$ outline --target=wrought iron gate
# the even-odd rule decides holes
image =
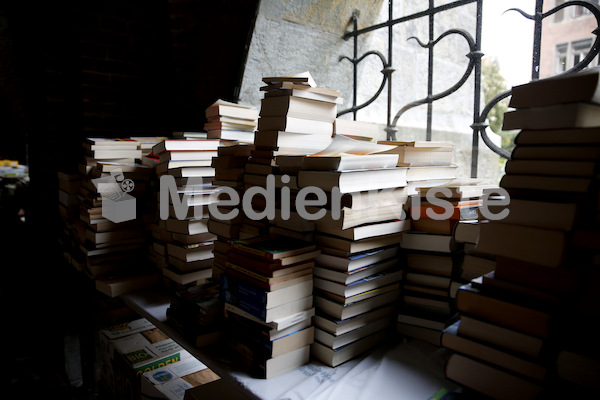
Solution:
[[[387,86],[387,112],[386,131],[388,140],[396,140],[397,122],[405,112],[420,105],[427,105],[426,138],[430,142],[432,134],[433,103],[457,91],[473,75],[474,80],[472,137],[471,166],[471,177],[477,177],[477,162],[480,137],[491,150],[503,157],[509,159],[510,153],[494,144],[488,136],[486,129],[488,125],[486,122],[488,114],[497,103],[511,95],[510,89],[493,98],[481,111],[481,59],[483,55],[481,51],[482,17],[483,0],[459,0],[435,7],[434,0],[428,0],[428,9],[395,19],[393,15],[393,0],[388,0],[388,20],[384,22],[358,30],[358,15],[354,13],[349,20],[353,28],[342,36],[345,40],[353,39],[353,57],[341,56],[340,60],[349,60],[353,65],[353,95],[351,107],[339,112],[337,116],[352,112],[355,120],[358,111],[368,106],[378,98]],[[408,23],[423,18],[428,18],[429,37],[426,43],[414,37],[421,47],[426,48],[428,52],[427,81],[427,97],[403,105],[394,115],[392,101],[392,78],[395,71],[393,62],[393,27],[398,24]],[[448,35],[461,35],[469,45],[468,64],[462,77],[451,88],[439,93],[433,93],[433,72],[434,48],[439,41]],[[530,15],[519,9],[510,9],[526,18],[534,21],[533,50],[531,80],[539,80],[540,53],[542,33],[542,20],[569,6],[581,6],[592,12],[600,28],[600,7],[591,1],[581,0],[566,1],[545,12],[542,11],[544,0],[536,0],[534,14]],[[476,3],[476,12],[475,37],[463,29],[450,29],[435,38],[434,33],[435,17],[439,13],[467,5]],[[382,71],[383,77],[379,88],[371,98],[361,104],[357,104],[358,66],[368,55],[376,55],[384,65]],[[387,57],[379,51],[371,50],[358,55],[358,41],[360,36],[366,33],[388,28]],[[600,39],[598,33],[600,29],[593,31],[596,37],[591,49],[585,57],[570,69],[561,73],[561,75],[577,72],[589,65],[599,51]]]

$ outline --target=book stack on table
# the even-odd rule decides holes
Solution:
[[[483,190],[488,186],[475,181],[431,187],[420,188],[418,196],[413,196],[410,203],[411,231],[406,233],[401,244],[406,260],[406,273],[403,288],[403,305],[398,315],[397,330],[405,336],[421,339],[439,346],[442,330],[454,322],[457,317],[454,298],[459,287],[468,281],[463,278],[462,266],[466,248],[472,247],[477,240],[477,232],[481,223],[479,210],[482,203]]]
[[[314,284],[316,313],[315,320],[315,342],[312,348],[313,355],[319,360],[330,366],[336,366],[360,354],[382,342],[390,333],[397,310],[397,303],[400,296],[400,282],[402,278],[398,249],[403,232],[409,229],[409,221],[403,218],[403,206],[407,199],[404,189],[406,185],[406,168],[397,166],[397,154],[370,154],[356,155],[346,154],[338,156],[321,156],[317,155],[306,157],[298,174],[298,183],[301,190],[321,191],[325,196],[321,201],[322,207],[307,207],[309,212],[315,216],[315,241],[323,253],[316,260]],[[361,148],[365,143],[346,138],[344,142],[357,142]],[[336,137],[335,142],[339,143],[340,137]]]
[[[213,184],[215,170],[212,166],[213,158],[217,156],[220,144],[218,139],[165,139],[153,147],[152,151],[160,160],[155,169],[160,182],[159,201],[159,235],[165,240],[164,249],[167,259],[167,265],[162,269],[163,281],[167,287],[179,290],[192,286],[212,277],[213,243],[217,236],[208,230],[209,215],[208,205],[218,201],[219,188]]]
[[[204,130],[206,130],[206,137],[210,139],[219,139],[224,142],[230,141],[240,143],[252,144],[254,141],[254,134],[257,126],[258,112],[256,108],[251,106],[230,102],[219,99],[205,110],[205,114],[207,121],[204,125]]]
[[[510,105],[517,110],[505,113],[504,129],[521,129],[515,141],[516,145],[500,185],[510,194],[509,213],[504,219],[491,221],[481,226],[477,250],[497,256],[496,270],[460,288],[457,295],[457,309],[462,315],[461,321],[443,335],[442,344],[455,351],[446,366],[446,376],[464,386],[494,398],[515,398],[530,399],[548,397],[589,397],[594,395],[600,370],[600,348],[593,327],[598,326],[600,311],[600,239],[598,175],[600,164],[600,109],[598,93],[600,71],[596,68],[580,73],[537,81],[514,88]]]
[[[221,188],[222,192],[219,196],[221,205],[217,206],[218,215],[214,212],[210,212],[208,227],[209,231],[217,236],[214,242],[213,278],[217,279],[225,266],[227,249],[231,240],[239,239],[242,223],[244,216],[242,205],[244,186],[243,178],[244,174],[244,169],[254,145],[249,144],[238,143],[219,147],[217,157],[213,158],[212,165],[215,169],[215,176],[214,185]],[[231,191],[228,195],[226,191]]]
[[[233,241],[228,254],[225,272],[220,275],[221,282],[220,289],[226,312],[225,339],[237,357],[248,367],[251,373],[260,377],[268,378],[300,366],[308,362],[310,354],[310,346],[314,339],[314,330],[311,319],[314,314],[313,299],[313,273],[314,259],[319,253],[314,244],[281,236],[266,236],[251,239]]]
[[[65,181],[61,186],[70,190],[68,197],[72,200],[77,197],[79,205],[78,219],[74,220],[69,226],[74,245],[67,256],[71,263],[95,280],[96,288],[109,296],[116,296],[126,291],[156,283],[156,276],[143,265],[146,240],[144,232],[144,223],[149,211],[144,207],[148,194],[148,184],[154,171],[138,162],[142,156],[139,142],[132,139],[86,138],[82,144],[85,153],[84,158],[79,165],[80,183],[76,184],[73,175],[63,175],[60,181]]]

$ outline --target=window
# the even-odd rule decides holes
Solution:
[[[574,66],[583,60],[589,51],[591,47],[592,43],[592,39],[586,39],[584,40],[576,41],[571,44],[572,50],[572,59],[573,61],[572,66]],[[587,66],[592,66],[593,63],[591,63]]]
[[[559,44],[561,45],[557,45],[556,49],[557,59],[557,73],[559,73],[563,72],[567,70],[567,56],[568,44]]]

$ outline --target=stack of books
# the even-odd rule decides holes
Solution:
[[[273,77],[262,78],[265,85],[260,90],[265,92],[264,97],[261,102],[260,115],[254,143],[257,149],[273,150],[278,154],[311,154],[322,150],[330,143],[333,132],[333,123],[336,117],[337,107],[340,97],[340,91],[317,87],[311,75],[307,72],[291,76]]]
[[[298,175],[298,187],[315,193],[322,207],[307,207],[306,212],[313,216],[316,227],[314,240],[322,252],[315,267],[315,340],[312,350],[313,355],[319,360],[330,366],[336,366],[362,353],[380,343],[392,332],[393,320],[397,312],[396,304],[400,296],[400,282],[402,278],[398,249],[403,232],[409,229],[409,221],[403,218],[403,206],[407,200],[404,188],[406,184],[406,168],[397,166],[397,154],[375,154],[353,155],[348,154],[337,156],[313,156],[305,157]]]
[[[406,273],[403,290],[403,306],[398,316],[397,331],[407,336],[421,339],[439,346],[442,331],[456,320],[457,316],[454,300],[458,288],[466,282],[462,276],[462,267],[465,246],[470,247],[476,242],[479,225],[479,210],[482,203],[483,190],[486,186],[477,181],[471,181],[432,187],[423,187],[419,189],[419,195],[411,197],[410,209],[411,223],[411,231],[406,233],[401,244],[406,258]]]
[[[206,130],[206,137],[210,139],[220,139],[223,141],[232,141],[250,144],[254,143],[254,134],[257,126],[258,112],[255,107],[229,102],[219,99],[205,110],[205,114],[207,121],[204,125],[204,130]]]
[[[225,303],[226,317],[225,336],[230,349],[247,365],[252,373],[264,378],[268,378],[298,367],[308,362],[310,354],[310,347],[314,339],[314,330],[311,319],[314,314],[313,299],[313,274],[314,259],[319,253],[314,244],[281,236],[267,236],[246,240],[233,241],[228,254],[225,271],[221,276],[221,296]]]
[[[79,166],[79,179],[73,174],[59,174],[59,195],[61,213],[65,219],[69,239],[62,238],[72,244],[65,255],[71,264],[95,280],[96,289],[110,296],[116,296],[126,291],[157,283],[157,277],[140,262],[144,257],[146,239],[144,229],[144,221],[148,211],[144,206],[148,195],[147,188],[152,175],[152,169],[139,164],[142,153],[139,142],[128,138],[119,139],[101,138],[86,138],[82,144],[85,154]],[[73,213],[74,208],[78,204],[79,208],[76,219]]]
[[[167,309],[167,322],[176,329],[191,343],[198,347],[202,347],[217,343],[222,340],[223,332],[223,321],[224,309],[222,301],[219,294],[219,282],[215,280],[210,280],[204,283],[181,290],[175,292],[171,299],[170,305]]]
[[[218,150],[218,157],[214,158],[212,165],[215,169],[215,176],[214,185],[221,188],[224,193],[220,193],[221,206],[217,206],[218,215],[214,212],[210,212],[210,217],[208,223],[208,228],[211,233],[215,234],[217,238],[214,242],[213,278],[217,279],[225,267],[226,255],[231,240],[240,239],[240,232],[244,215],[242,207],[243,203],[244,185],[243,178],[245,165],[247,164],[250,153],[254,146],[250,144],[236,144],[228,146],[221,146]],[[232,192],[228,195],[226,191]]]
[[[212,276],[213,244],[216,236],[208,230],[209,215],[208,205],[218,201],[218,187],[213,185],[215,170],[212,166],[213,157],[217,156],[220,144],[218,139],[166,139],[152,147],[152,153],[158,157],[160,162],[155,169],[159,182],[159,219],[158,232],[153,235],[157,249],[161,246],[167,258],[167,266],[162,268],[163,282],[169,287],[179,290],[196,285]]]
[[[454,148],[454,144],[447,142],[419,141],[406,142],[396,141],[379,141],[376,143],[387,145],[392,145],[396,147],[384,152],[387,153],[398,154],[398,166],[402,166],[409,167],[407,174],[407,184],[409,195],[416,195],[421,187],[428,187],[441,185],[449,183],[456,178],[457,165],[453,164]]]
[[[594,395],[600,370],[600,351],[593,327],[599,323],[600,299],[598,295],[600,240],[598,173],[600,166],[600,108],[598,94],[599,69],[567,76],[537,81],[514,88],[510,105],[517,110],[505,113],[504,129],[521,129],[515,141],[516,145],[500,185],[510,196],[506,217],[482,225],[476,249],[496,256],[496,269],[458,290],[457,307],[462,316],[461,321],[443,336],[442,344],[455,351],[446,366],[446,376],[468,388],[495,398],[515,398],[530,399],[546,397],[589,397]]]

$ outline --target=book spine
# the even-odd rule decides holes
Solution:
[[[233,247],[244,253],[251,254],[268,260],[272,260],[273,258],[273,254],[269,252],[249,247],[246,246],[240,243],[238,243],[234,242],[233,244],[232,242],[232,247]]]
[[[225,273],[221,275],[221,297],[226,302],[232,304],[264,321],[266,317],[266,294],[265,290],[251,286],[241,280],[230,275],[230,274]]]

